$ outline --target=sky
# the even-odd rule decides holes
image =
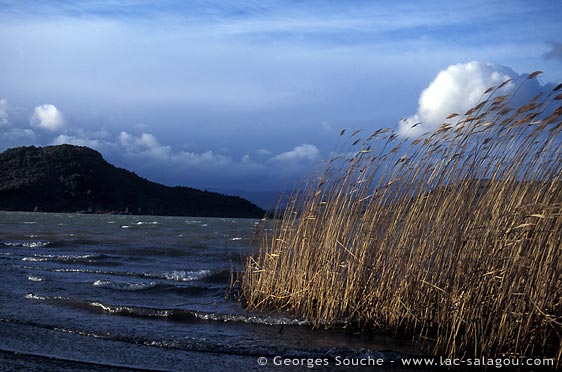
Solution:
[[[235,193],[239,191],[275,191],[289,188],[332,152],[342,128],[371,130],[394,126],[404,137],[434,130],[444,116],[475,104],[485,89],[510,77],[515,81],[504,89],[509,90],[536,69],[544,73],[528,84],[529,94],[562,81],[562,2],[558,0],[466,1],[361,1],[242,0],[238,1],[182,0],[53,0],[49,1],[0,0],[0,150],[23,145],[41,146],[65,143],[95,147],[107,160],[153,181]]]

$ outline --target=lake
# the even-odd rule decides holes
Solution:
[[[259,220],[111,215],[92,215],[0,212],[0,365],[2,370],[69,371],[197,371],[336,370],[381,369],[381,367],[357,367],[352,365],[380,358],[395,371],[401,370],[391,365],[405,355],[420,354],[415,344],[375,335],[358,335],[315,328],[302,319],[296,319],[287,314],[248,313],[237,301],[225,299],[231,272],[239,272]]]

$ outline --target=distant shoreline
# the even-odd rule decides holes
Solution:
[[[115,214],[215,217],[263,218],[266,211],[240,196],[233,196],[182,186],[171,187],[147,180],[130,171],[116,167],[105,161],[100,153],[87,147],[68,145],[37,147],[32,146],[10,149],[0,154],[0,210],[26,211]]]

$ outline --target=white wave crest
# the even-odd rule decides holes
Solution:
[[[93,254],[77,255],[53,255],[47,254],[49,255],[34,254],[33,256],[27,257],[22,258],[22,261],[38,262],[49,261],[69,261],[86,260],[90,261],[90,259],[100,257],[100,255]]]
[[[157,225],[160,224],[156,221],[148,222],[140,221],[135,224],[137,225]]]
[[[44,300],[47,298],[40,296],[36,295],[32,293],[29,293],[25,295],[25,298],[29,299],[40,300]]]
[[[138,291],[147,289],[155,287],[158,284],[154,282],[144,283],[139,283],[119,282],[108,280],[97,280],[92,284],[97,287],[117,290],[128,291]]]
[[[29,241],[21,242],[14,241],[10,242],[4,242],[3,244],[6,246],[17,247],[34,248],[38,248],[45,247],[51,243],[47,241]]]
[[[146,273],[145,276],[150,277],[154,277],[183,282],[194,281],[203,279],[208,277],[213,273],[209,270],[199,270],[193,271],[177,270],[172,271],[159,273]]]

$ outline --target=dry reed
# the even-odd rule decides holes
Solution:
[[[403,335],[412,334],[424,341],[428,352],[451,357],[507,356],[538,356],[555,358],[559,366],[562,353],[562,170],[560,133],[562,126],[561,85],[547,95],[539,96],[519,108],[510,108],[513,96],[497,96],[498,87],[486,91],[480,104],[465,113],[449,115],[437,131],[411,141],[403,139],[390,129],[380,129],[361,140],[361,132],[354,132],[317,175],[306,182],[292,197],[278,219],[272,219],[273,231],[263,229],[247,260],[242,279],[241,293],[248,308],[287,311],[326,326],[344,323],[377,328]]]

